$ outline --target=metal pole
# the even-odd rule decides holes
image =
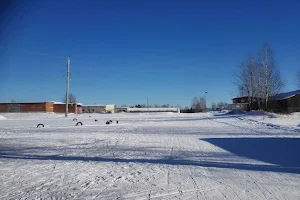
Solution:
[[[149,113],[149,101],[147,96],[147,109]]]
[[[77,102],[75,102],[75,115],[77,118]]]
[[[207,90],[205,93],[205,111],[207,108],[207,104],[206,100]]]
[[[67,62],[67,72],[66,87],[66,104],[65,117],[69,116],[68,115],[68,111],[69,97],[69,87],[70,71],[70,60],[68,57]]]

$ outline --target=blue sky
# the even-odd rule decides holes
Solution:
[[[148,96],[150,104],[190,105],[194,96],[201,97],[208,91],[207,99],[208,103],[222,101],[229,102],[237,94],[235,86],[232,84],[234,71],[239,62],[250,52],[256,52],[266,40],[273,48],[278,65],[287,82],[284,91],[296,89],[294,74],[300,67],[300,1],[294,0],[271,1],[217,0],[208,1],[174,0],[152,0],[146,1],[138,0],[124,1],[120,0],[98,1],[68,0],[38,1],[31,0],[11,3],[1,3],[0,26],[0,102],[13,100],[22,101],[61,101],[65,91],[65,70],[67,56],[71,58],[71,74],[70,89],[80,102],[88,104],[99,103],[109,103],[134,105],[146,103]]]

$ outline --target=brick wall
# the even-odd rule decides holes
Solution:
[[[65,109],[66,105],[64,104],[54,104],[54,109],[52,110],[56,113],[65,113]],[[73,104],[69,104],[68,107],[68,113],[75,113],[75,105]],[[78,105],[77,108],[77,113],[80,114],[81,114],[82,111],[81,106]]]
[[[46,103],[20,103],[20,112],[45,112],[46,110]]]
[[[0,112],[49,112],[64,113],[65,111],[65,104],[55,104],[52,102],[43,102],[41,103],[0,103]],[[70,113],[74,113],[75,111],[75,105],[71,104],[69,104],[68,111]],[[77,105],[77,113],[80,114],[82,113],[82,107],[81,105]]]
[[[45,108],[46,112],[54,112],[54,103],[52,102],[46,102]]]
[[[6,104],[0,104],[0,112],[6,112],[7,108]]]
[[[81,114],[82,112],[82,106],[78,106],[77,104],[77,114]]]

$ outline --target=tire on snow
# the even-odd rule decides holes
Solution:
[[[76,126],[80,126],[78,125],[82,126],[83,125],[82,122],[78,122],[77,121]]]
[[[44,127],[44,124],[41,124],[41,123],[37,125],[37,128],[41,127],[40,126]]]

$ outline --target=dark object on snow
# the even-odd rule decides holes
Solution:
[[[74,117],[73,121],[77,121],[76,117],[75,119]]]
[[[96,120],[95,118],[95,122],[98,122],[97,118]]]
[[[115,122],[118,124],[118,121]]]
[[[89,117],[91,117],[90,115]]]
[[[77,121],[76,126],[81,125],[82,126],[83,125],[82,122],[78,122]]]
[[[43,124],[39,124],[38,123],[37,128],[40,126],[44,127],[44,125]]]
[[[110,120],[108,120],[112,123],[114,121]]]
[[[110,124],[111,122],[110,121],[106,121],[106,124]]]

